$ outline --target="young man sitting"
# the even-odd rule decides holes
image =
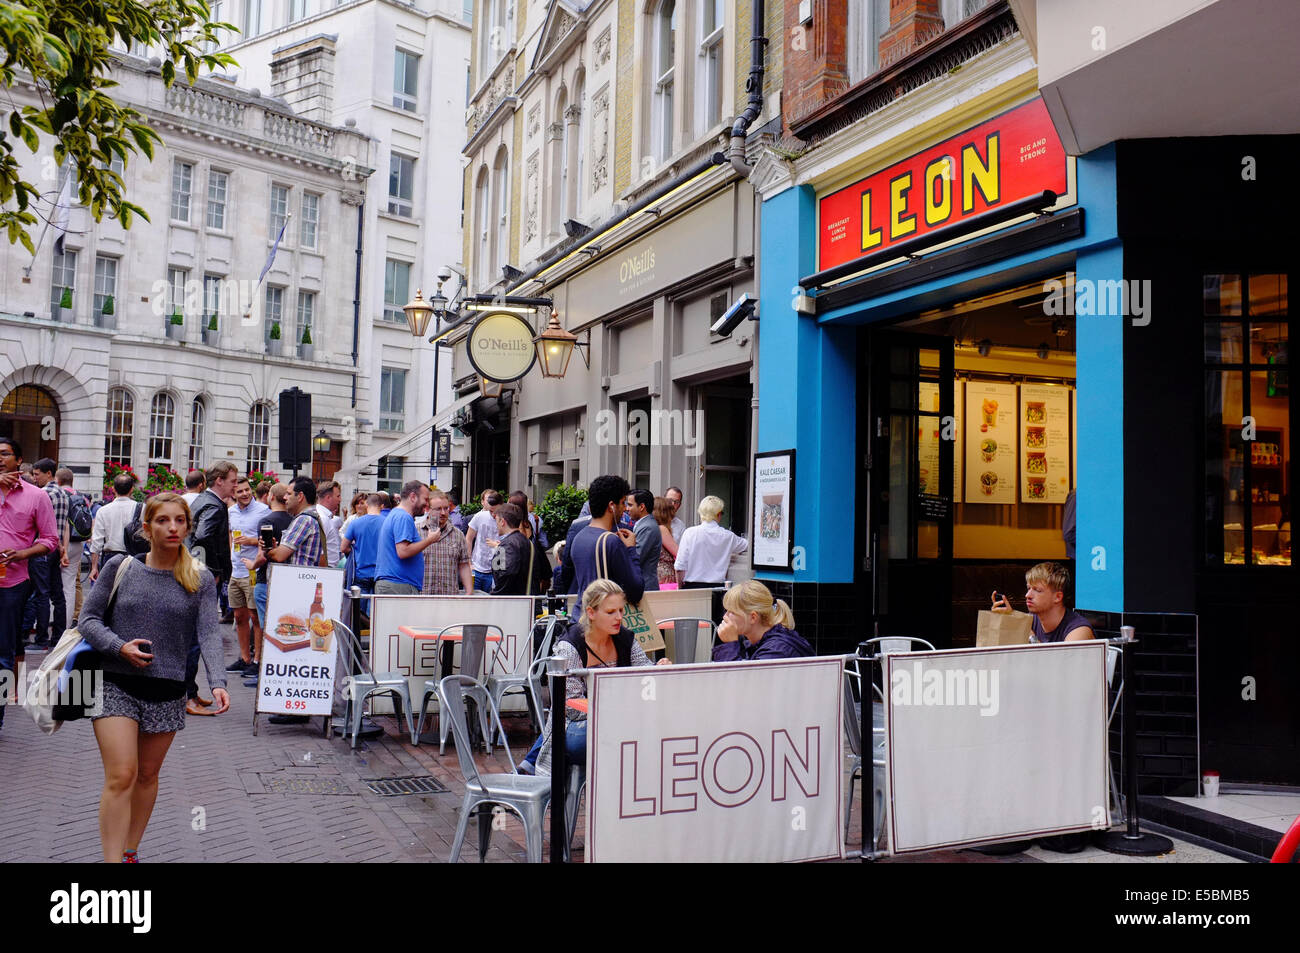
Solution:
[[[1027,573],[1026,611],[1033,615],[1032,632],[1034,641],[1042,643],[1051,642],[1089,640],[1095,637],[1087,619],[1075,610],[1067,610],[1064,604],[1064,594],[1069,585],[1069,572],[1063,565],[1055,562],[1042,562],[1032,567]],[[1011,611],[1012,607],[1007,597],[995,592],[993,596],[993,610],[998,611]]]

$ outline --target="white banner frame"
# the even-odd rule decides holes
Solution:
[[[1108,685],[1106,675],[1106,641],[1083,641],[886,654],[882,659],[883,684],[888,686],[885,707],[885,802],[888,815],[890,855],[975,846],[1080,831],[1109,829],[1109,800]],[[953,742],[961,736],[955,727],[960,719],[972,719],[976,730],[998,728],[999,734],[986,744],[1006,747],[1009,737],[1003,726],[1011,723],[1021,727],[1021,742],[1032,742],[1034,733],[1048,753],[1094,745],[1091,756],[1084,750],[1079,765],[1095,787],[1078,793],[1076,805],[1051,804],[1059,810],[1059,823],[1041,823],[953,836],[933,836],[922,843],[912,837],[913,820],[908,817],[901,835],[897,804],[906,803],[908,811],[935,818],[951,801],[955,784],[963,797],[985,789],[959,763],[961,750],[948,750],[941,755],[900,728],[913,711],[954,713],[946,725],[937,725],[931,730],[943,736],[947,745],[966,750],[981,746]],[[997,688],[999,710],[1008,705],[1007,717],[1000,722],[992,718],[982,726],[977,704],[942,704],[901,702],[901,681],[896,682],[896,672],[911,684],[918,682],[916,664],[961,661],[968,672],[983,664],[987,672],[1001,655],[1015,668],[1050,672],[1051,666],[1033,664],[1046,661],[1056,653],[1078,653],[1067,661],[1082,674],[1091,670],[1095,678],[1077,683],[1021,681],[1016,687],[1029,702]],[[1024,773],[993,765],[987,774],[1004,786],[992,785],[980,802],[1011,813],[1035,793],[1027,787],[1035,780]],[[1089,732],[1084,721],[1047,705],[1036,709],[1032,703],[1036,693],[1057,706],[1074,704],[1081,712],[1092,706],[1095,720]],[[1040,713],[1039,723],[1016,719],[1020,707]],[[912,759],[935,759],[940,766],[912,768]],[[933,784],[926,770],[946,776],[947,784]],[[1021,743],[1017,754],[1022,759],[1035,757]],[[1080,808],[1073,820],[1066,815],[1074,808]],[[1095,774],[1086,768],[1089,760],[1095,765]],[[1047,734],[1052,728],[1059,730],[1053,738]],[[948,671],[942,664],[933,670]],[[924,813],[932,800],[931,814]]]
[[[586,856],[587,862],[735,862],[814,861],[844,858],[844,795],[843,658],[837,655],[796,659],[596,670],[589,674],[589,710]],[[704,792],[691,808],[620,817],[627,744],[656,737],[660,765],[666,755],[679,770],[683,751],[665,755],[664,742],[695,740],[695,778],[659,778],[652,797],[662,799],[665,782],[671,785],[671,797],[686,798],[677,791],[677,782],[696,780]],[[703,767],[719,740],[742,734],[759,750],[762,774],[752,795],[736,805],[719,805],[708,792]],[[787,809],[788,788],[777,795],[777,780],[769,762],[775,760],[779,731],[791,745],[783,760],[782,785],[788,780],[793,759],[804,766],[796,745],[803,739],[807,771],[816,770],[817,792]],[[670,719],[629,718],[624,728],[616,705],[644,695],[652,684],[655,704],[664,705]],[[713,763],[714,785],[729,794],[743,791],[753,777],[753,756],[749,756],[750,774],[738,789],[725,789],[718,777],[718,764],[736,745],[722,748]],[[790,670],[804,669],[809,682],[802,691],[790,691]],[[782,726],[778,708],[782,702],[797,712],[803,735],[793,720]],[[788,850],[787,828],[808,845],[801,854]],[[641,759],[633,760],[633,799],[640,799],[636,779]],[[626,829],[639,816],[646,819],[641,832]],[[761,830],[780,831],[784,839],[760,837]],[[754,683],[743,687],[722,687],[722,681]],[[745,691],[750,694],[739,709],[733,700]],[[688,704],[673,707],[673,695],[679,693]],[[671,719],[681,720],[688,729],[679,733]],[[808,732],[819,729],[815,750]],[[664,831],[686,832],[674,841]],[[706,798],[712,803],[701,813],[699,805]],[[684,820],[694,816],[695,831]],[[640,730],[645,739],[629,737]],[[613,797],[612,813],[605,803]]]

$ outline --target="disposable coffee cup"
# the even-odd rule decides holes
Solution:
[[[1120,627],[1121,638],[1125,640],[1133,640],[1135,637],[1135,627],[1130,625],[1124,625]]]
[[[1220,776],[1218,771],[1204,771],[1202,777],[1203,791],[1204,797],[1217,797],[1219,793]]]

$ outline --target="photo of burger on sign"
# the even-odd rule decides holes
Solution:
[[[272,565],[270,572],[267,611],[268,622],[264,637],[257,692],[257,712],[283,714],[326,715],[331,714],[338,661],[337,645],[334,636],[342,603],[343,569],[281,565]]]

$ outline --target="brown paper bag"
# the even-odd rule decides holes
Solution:
[[[980,610],[978,614],[976,647],[1006,645],[1029,644],[1032,627],[1032,615],[1018,611],[1004,612],[996,612],[989,610]]]
[[[638,603],[630,603],[626,605],[623,624],[633,632],[642,648],[647,654],[667,648],[657,625],[657,621],[645,600]],[[608,554],[605,548],[605,537],[612,536],[618,539],[616,534],[607,532],[597,539],[595,554],[598,577],[608,579]]]

